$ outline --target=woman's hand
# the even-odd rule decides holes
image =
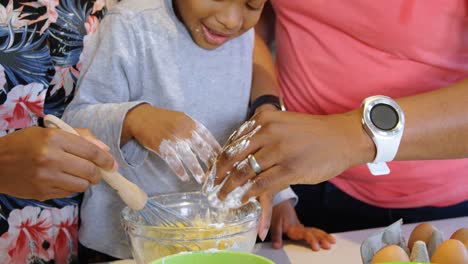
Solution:
[[[318,251],[321,249],[330,249],[332,244],[336,243],[336,239],[331,235],[320,229],[312,227],[304,227],[300,222],[293,206],[290,200],[281,202],[273,208],[273,211],[271,227],[271,239],[273,248],[280,249],[284,243],[282,237],[284,233],[292,240],[305,240],[310,246],[313,251]]]
[[[187,168],[192,176],[201,184],[205,174],[197,158],[201,160],[207,168],[209,167],[214,157],[220,152],[221,148],[219,144],[208,130],[204,126],[183,113],[155,107],[147,104],[143,104],[136,107],[129,112],[125,118],[122,139],[123,144],[134,137],[139,143],[160,156],[176,174],[179,177],[184,181],[189,181],[189,175],[185,168]]]
[[[352,166],[371,161],[375,154],[374,144],[361,125],[361,113],[357,111],[341,114],[324,116],[310,115],[289,112],[271,111],[265,111],[256,115],[236,133],[231,138],[230,147],[225,148],[217,163],[217,176],[215,184],[222,182],[229,172],[230,176],[219,193],[219,198],[223,200],[233,189],[245,183],[249,180],[253,181],[253,185],[245,195],[242,200],[245,201],[251,197],[256,197],[267,191],[275,193],[293,184],[316,184],[327,180],[337,175]],[[250,165],[247,169],[237,170],[234,164],[246,160],[251,153],[261,168],[261,172],[257,175]]]
[[[113,158],[107,153],[108,147],[96,139],[86,130],[79,130],[84,136],[80,137],[58,129],[34,127],[29,127],[0,138],[0,192],[20,198],[43,200],[66,197],[77,192],[83,192],[93,184],[98,183],[102,176],[99,168],[110,170],[116,169],[117,165]]]

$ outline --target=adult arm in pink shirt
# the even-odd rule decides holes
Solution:
[[[244,158],[251,153],[255,153],[256,159],[265,171],[258,175],[253,186],[244,198],[255,196],[262,193],[266,190],[277,190],[291,184],[314,184],[322,182],[334,177],[352,166],[369,162],[375,158],[375,146],[371,139],[362,128],[361,121],[362,109],[358,108],[348,113],[323,116],[286,112],[269,112],[261,113],[254,118],[258,124],[262,125],[262,129],[250,139],[250,144],[244,151],[237,156],[229,160],[223,156],[223,162],[219,165],[218,176],[222,177],[231,163]],[[405,113],[406,119],[405,131],[395,160],[419,160],[468,158],[468,117],[467,113],[468,91],[468,79],[441,89],[413,96],[401,98],[397,100]],[[255,176],[253,171],[241,179],[235,174],[236,182],[241,183]],[[223,188],[220,193],[222,197],[231,191]]]
[[[362,164],[373,160],[375,156],[375,148],[372,141],[362,128],[361,119],[362,109],[358,108],[343,114],[337,114],[325,116],[278,112],[263,112],[253,118],[262,126],[261,130],[251,138],[249,146],[237,156],[229,158],[222,156],[218,169],[219,182],[223,179],[228,168],[232,168],[234,162],[245,159],[249,154],[253,154],[263,170],[256,178],[253,186],[245,196],[244,199],[262,194],[266,191],[273,192],[281,189],[290,184],[314,184],[325,181],[338,175],[345,170],[355,165]],[[406,125],[405,130],[396,160],[455,159],[468,157],[468,117],[467,113],[468,91],[468,81],[463,81],[446,87],[442,87],[437,90],[397,99],[406,116]],[[234,188],[255,177],[255,173],[250,171],[244,175],[234,171],[232,176],[220,193],[221,199]]]

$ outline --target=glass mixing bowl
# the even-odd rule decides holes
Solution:
[[[140,264],[146,264],[162,257],[182,252],[191,251],[208,250],[212,249],[251,252],[256,241],[258,221],[261,211],[261,205],[256,201],[252,201],[237,209],[222,210],[210,207],[206,198],[201,192],[192,192],[190,193],[175,193],[158,195],[150,198],[176,211],[191,220],[195,226],[172,228],[145,224],[140,214],[127,207],[123,209],[121,216],[122,223],[129,239],[133,256],[136,262]]]

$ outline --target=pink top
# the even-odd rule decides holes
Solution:
[[[277,16],[277,70],[286,105],[289,110],[314,114],[326,114],[339,113],[357,108],[365,97],[378,94],[387,95],[396,98],[420,93],[443,87],[468,77],[468,1],[458,0],[398,0],[386,1],[364,0],[345,1],[325,0],[272,0]],[[468,200],[468,159],[461,160],[391,162],[391,175],[376,177],[371,175],[365,165],[352,168],[330,181],[345,192],[358,199],[373,205],[391,208],[405,208],[425,206],[447,206]]]

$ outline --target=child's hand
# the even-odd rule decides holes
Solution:
[[[185,167],[189,170],[192,175],[199,183],[203,183],[204,172],[197,158],[203,161],[206,167],[210,166],[211,159],[220,152],[221,148],[219,144],[208,130],[204,126],[183,113],[155,107],[147,104],[143,104],[136,107],[129,112],[125,119],[122,134],[122,144],[124,144],[133,137],[142,145],[148,149],[158,154],[183,181],[188,181],[189,177]]]
[[[331,235],[320,229],[311,227],[304,227],[298,219],[294,208],[289,200],[276,205],[273,210],[271,229],[271,234],[272,244],[274,248],[278,249],[282,247],[282,235],[286,233],[291,240],[305,240],[310,246],[313,251],[317,251],[321,248],[328,249],[335,243],[335,238]]]

